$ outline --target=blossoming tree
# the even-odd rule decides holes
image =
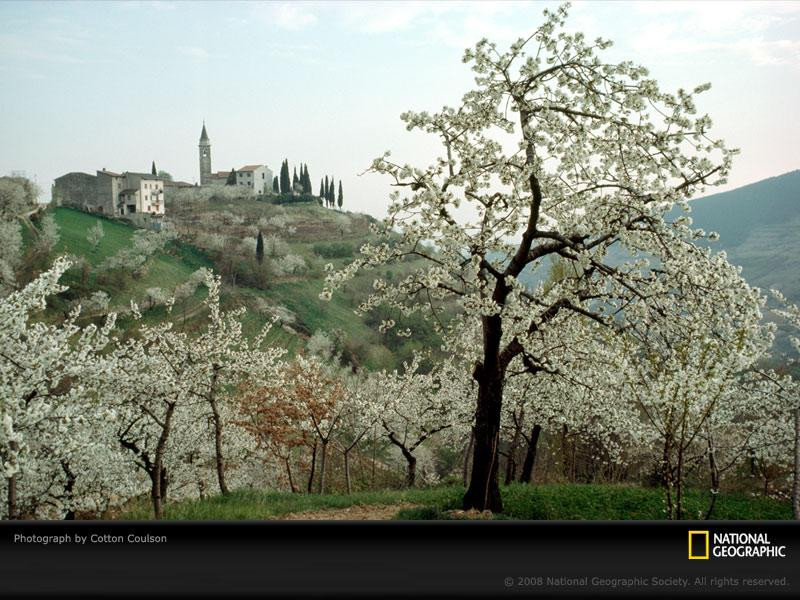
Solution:
[[[568,5],[546,12],[544,23],[527,38],[517,40],[505,53],[485,39],[463,54],[475,73],[476,88],[466,93],[460,107],[401,115],[409,129],[419,129],[440,138],[444,155],[424,170],[392,161],[389,152],[372,162],[371,171],[386,175],[406,193],[394,192],[385,225],[400,237],[392,243],[364,245],[361,257],[341,271],[329,274],[323,299],[362,269],[416,256],[418,265],[404,280],[376,280],[374,292],[364,301],[363,310],[385,303],[407,312],[423,310],[433,314],[439,301],[456,300],[467,319],[479,324],[481,345],[472,372],[478,385],[471,483],[463,500],[464,508],[503,510],[497,480],[497,453],[504,389],[510,364],[517,358],[533,376],[547,371],[546,360],[533,342],[544,329],[566,327],[571,320],[591,320],[608,327],[624,328],[627,311],[639,304],[650,319],[669,319],[671,306],[704,298],[704,280],[716,264],[692,242],[707,235],[691,228],[687,218],[670,221],[665,216],[677,204],[688,210],[687,200],[706,186],[724,182],[733,152],[710,136],[711,118],[696,115],[695,96],[710,86],[664,93],[644,68],[630,62],[610,63],[600,56],[611,43],[603,38],[588,42],[582,34],[564,31]],[[572,264],[574,274],[551,288],[527,288],[519,278],[556,255]],[[675,296],[671,280],[681,274],[690,283],[682,297]],[[720,292],[710,301],[719,310],[725,310],[727,298]]]
[[[789,378],[782,378],[777,384],[779,394],[787,396],[793,413],[794,421],[793,485],[792,489],[793,515],[796,520],[800,520],[800,382]],[[780,308],[774,311],[780,316],[784,318],[796,333],[800,333],[800,307],[792,303],[778,290],[772,290],[772,294],[780,304]],[[791,341],[796,353],[794,363],[800,363],[800,337],[792,336]]]
[[[46,297],[67,289],[57,282],[70,265],[68,260],[60,257],[50,269],[21,290],[13,292],[0,300],[0,393],[0,460],[7,495],[6,514],[9,519],[18,518],[18,485],[21,479],[33,489],[42,489],[42,480],[53,476],[54,471],[70,479],[69,459],[85,440],[82,435],[67,435],[67,430],[86,423],[85,404],[81,402],[85,392],[82,383],[83,372],[91,365],[96,353],[106,346],[115,321],[114,315],[110,315],[101,329],[91,325],[82,329],[76,323],[80,310],[78,306],[62,324],[52,324],[35,320],[34,313],[45,308]]]

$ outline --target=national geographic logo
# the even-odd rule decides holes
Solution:
[[[688,535],[688,560],[707,560],[712,557],[717,558],[787,558],[786,546],[773,544],[766,533],[752,533],[734,532],[716,533],[712,534],[707,530],[689,530]]]

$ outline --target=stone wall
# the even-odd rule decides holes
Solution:
[[[56,178],[52,190],[52,200],[55,206],[67,206],[83,210],[94,210],[97,203],[97,198],[96,177],[82,172],[73,172]]]

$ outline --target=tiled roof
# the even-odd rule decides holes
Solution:
[[[150,173],[129,172],[125,171],[124,175],[130,175],[140,177],[143,179],[154,180],[162,180],[162,178],[157,176]]]
[[[98,175],[100,173],[112,176],[121,176],[121,174],[113,172],[103,169],[104,170],[99,170],[97,171]]]
[[[238,171],[254,171],[258,169],[263,167],[264,165],[259,164],[255,164],[253,165],[247,165],[237,170]]]

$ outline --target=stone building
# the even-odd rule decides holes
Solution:
[[[52,189],[52,200],[55,205],[62,206],[69,206],[87,211],[106,212],[106,207],[97,208],[97,177],[83,172],[71,172],[55,179]]]
[[[81,210],[100,213],[112,216],[125,216],[137,213],[142,213],[157,216],[164,214],[164,181],[160,178],[147,173],[125,172],[120,174],[102,168],[94,176],[85,173],[75,172],[67,174],[55,179],[52,191],[53,202],[57,205],[70,206]]]

